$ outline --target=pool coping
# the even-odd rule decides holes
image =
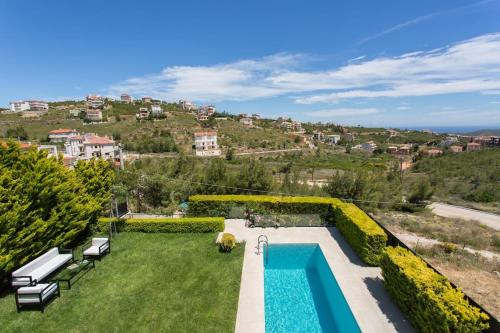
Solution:
[[[327,261],[362,332],[415,332],[404,316],[390,298],[383,286],[380,268],[367,266],[362,263],[338,232],[336,228],[312,227],[284,228],[275,229],[265,228],[244,228],[244,220],[226,220],[226,231],[236,235],[237,241],[246,241],[235,330],[236,333],[265,333],[264,280],[263,254],[256,255],[257,238],[261,234],[267,235],[270,244],[289,243],[318,243]]]

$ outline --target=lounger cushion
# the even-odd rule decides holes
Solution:
[[[17,290],[18,296],[18,302],[22,304],[35,304],[41,302],[37,294],[42,290],[50,284],[37,284],[36,286],[22,287]],[[56,292],[58,287],[56,283],[53,283],[50,287],[43,291],[42,296],[42,301]]]
[[[28,273],[27,276],[31,276],[32,280],[36,280],[39,281],[46,277],[58,269],[73,258],[71,254],[61,254],[53,257],[42,265]],[[20,286],[28,284],[30,282],[28,278],[17,278],[13,275],[12,284],[14,286]]]
[[[87,256],[98,256],[99,254],[99,245],[93,245],[84,251],[83,254]],[[109,244],[105,244],[105,245],[101,247],[101,254],[106,251],[109,247]]]

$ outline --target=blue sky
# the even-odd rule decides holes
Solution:
[[[6,106],[10,100],[34,98],[53,100],[82,97],[90,93],[115,96],[127,92],[137,97],[148,95],[167,100],[191,99],[200,104],[214,103],[218,109],[234,113],[257,113],[272,117],[286,115],[297,119],[369,126],[445,126],[478,125],[500,128],[500,0],[468,1],[271,1],[115,1],[33,1],[0,1],[0,105]]]

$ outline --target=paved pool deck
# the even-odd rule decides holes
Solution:
[[[384,288],[380,267],[368,267],[359,259],[335,228],[311,227],[285,228],[274,229],[270,228],[245,228],[245,220],[235,219],[228,219],[226,223],[225,232],[233,233],[236,237],[238,242],[246,241],[235,333],[265,333],[264,296],[264,278],[263,255],[258,255],[256,250],[258,235],[266,235],[271,243],[318,243],[321,247],[327,261],[347,301],[362,332],[378,333],[385,332],[415,332],[407,320],[390,298]]]

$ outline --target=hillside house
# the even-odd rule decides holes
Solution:
[[[325,138],[325,142],[328,144],[335,145],[340,141],[341,137],[342,136],[335,134],[331,134],[333,135],[326,135]]]
[[[255,120],[260,120],[261,118],[262,117],[258,114],[252,114],[252,118]]]
[[[244,118],[240,118],[239,122],[246,126],[253,126],[253,122],[252,118],[246,117],[242,117]]]
[[[62,143],[66,141],[69,137],[78,135],[79,134],[76,130],[72,129],[56,129],[48,132],[48,137],[50,142],[53,143]]]
[[[458,153],[463,152],[463,147],[458,145],[451,145],[449,148],[450,151],[454,153]]]
[[[179,104],[185,112],[186,111],[190,111],[195,110],[197,109],[196,105],[192,102],[184,100],[180,100],[179,103]]]
[[[441,143],[442,146],[450,146],[458,142],[458,139],[459,138],[450,136],[451,137],[446,137]]]
[[[386,151],[390,154],[393,155],[410,155],[411,151],[411,145],[404,144],[402,145],[393,145],[388,147]]]
[[[40,111],[43,112],[48,111],[49,107],[47,102],[42,101],[38,100],[20,100],[22,101],[17,101],[11,102],[9,103],[10,107],[9,109],[10,111],[11,112],[36,111]]]
[[[108,137],[101,137],[94,134],[86,134],[70,137],[65,143],[65,157],[69,157],[74,158],[75,161],[80,160],[88,160],[94,158],[102,158],[111,160],[116,163],[121,163],[122,159],[121,149],[116,145],[115,141]]]
[[[86,112],[86,117],[85,115],[86,120],[90,121],[91,122],[101,122],[103,119],[103,115],[101,110],[99,109],[87,109]]]
[[[136,118],[139,119],[145,119],[149,118],[150,113],[148,108],[146,107],[141,107],[140,106],[139,111],[136,115]]]
[[[133,101],[133,97],[127,94],[122,94],[120,97],[120,101],[124,103],[132,103]]]
[[[47,157],[58,157],[58,150],[56,145],[38,145],[37,148],[38,151],[47,151]]]
[[[221,152],[217,143],[217,132],[212,130],[207,130],[205,131],[199,131],[194,133],[194,142],[195,152],[196,156],[220,156]]]
[[[163,112],[162,108],[160,104],[153,104],[151,107],[151,113],[156,116],[164,114],[163,113]]]
[[[102,109],[104,106],[104,98],[98,95],[88,95],[86,98],[86,103],[88,108],[93,109]]]
[[[368,142],[363,143],[354,147],[354,148],[359,149],[365,152],[369,153],[373,153],[377,148],[377,144],[372,141],[368,141]]]
[[[146,96],[145,97],[141,97],[143,98],[141,99],[143,103],[152,103],[152,97]]]
[[[481,144],[476,142],[468,142],[467,145],[466,149],[468,152],[473,151],[479,151],[481,148]]]
[[[422,151],[423,154],[427,156],[433,157],[441,155],[444,152],[440,149],[436,148],[429,148],[431,149],[426,149]]]
[[[321,142],[324,140],[324,136],[322,132],[318,131],[316,131],[313,133],[313,137],[312,137],[314,141]]]

